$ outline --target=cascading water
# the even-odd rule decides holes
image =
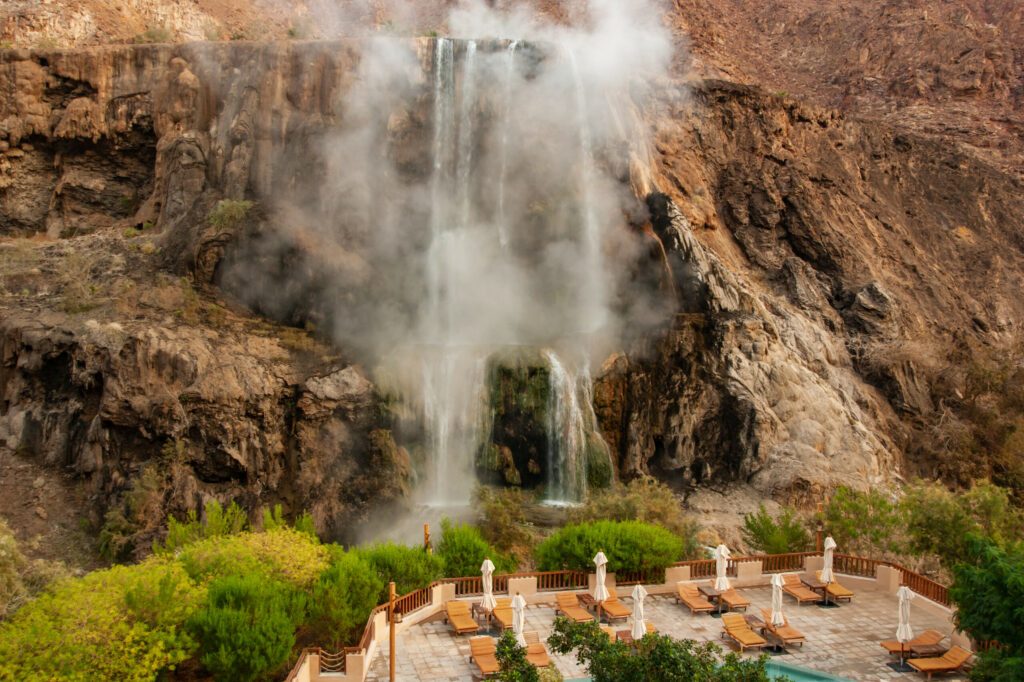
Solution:
[[[509,130],[511,126],[512,85],[515,74],[515,62],[519,41],[515,40],[510,42],[507,53],[504,94],[504,108],[502,120],[501,153],[501,163],[499,175],[498,194],[498,224],[499,240],[503,249],[507,246],[508,242],[506,209],[505,204],[505,186],[507,173],[508,159]]]
[[[509,230],[517,229],[507,205],[509,137],[513,127],[512,104],[518,43],[510,43],[503,52],[504,82],[491,90],[502,95],[493,107],[501,131],[478,130],[482,68],[495,68],[493,55],[479,53],[476,41],[458,42],[442,38],[435,42],[433,60],[433,122],[430,237],[425,266],[427,304],[422,310],[420,356],[423,424],[431,479],[427,503],[446,507],[469,502],[476,454],[491,437],[491,415],[488,408],[487,360],[498,348],[536,343],[517,330],[523,320],[495,320],[482,330],[472,314],[482,306],[476,287],[482,277],[499,283],[501,269],[509,260],[537,257],[538,253],[520,254],[509,247]],[[551,241],[580,264],[574,273],[556,270],[545,273],[555,287],[566,291],[565,309],[552,318],[557,327],[541,331],[562,346],[573,337],[572,349],[561,357],[553,351],[543,351],[550,377],[547,423],[547,494],[551,501],[561,503],[580,501],[586,494],[588,456],[603,444],[596,430],[584,339],[606,323],[600,227],[592,200],[593,153],[583,81],[573,55],[569,52],[576,107],[576,165],[566,176],[568,188],[579,196],[575,222],[554,215],[555,224],[534,226],[524,238],[542,251]],[[498,145],[496,164],[488,167],[487,151],[476,152],[490,138]],[[496,188],[497,197],[476,199],[487,185]],[[573,150],[572,136],[567,128],[560,139]],[[491,167],[492,180],[482,180]]]

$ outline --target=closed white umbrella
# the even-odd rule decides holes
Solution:
[[[607,558],[603,552],[600,550],[593,560],[596,566],[596,582],[593,596],[596,602],[601,603],[610,596],[606,586],[606,567],[608,562]]]
[[[908,642],[913,639],[914,634],[910,623],[910,602],[917,596],[905,585],[899,588],[897,592],[899,603],[898,609],[899,613],[899,619],[896,637],[901,646],[900,659],[900,665],[903,666],[904,650],[904,645]]]
[[[646,633],[644,609],[644,599],[648,594],[641,584],[636,584],[632,592],[633,608],[632,617],[633,621],[632,625],[631,634],[634,640],[640,640]]]
[[[785,624],[785,619],[783,613],[783,589],[784,581],[781,574],[776,573],[772,577],[771,581],[772,589],[771,616],[771,624],[777,626],[781,626]]]
[[[485,559],[481,567],[483,591],[482,607],[488,611],[492,611],[496,606],[496,601],[493,592],[493,573],[495,569],[494,565],[489,559]]]
[[[517,593],[512,601],[513,617],[513,631],[520,646],[526,647],[526,642],[523,634],[525,623],[525,612],[526,602],[523,596]]]
[[[716,561],[716,574],[715,589],[722,591],[730,589],[730,584],[726,576],[728,561],[730,557],[730,553],[726,545],[721,544],[716,547],[714,553],[714,557]]]
[[[829,535],[824,542],[824,562],[821,574],[821,582],[828,584],[834,582],[833,565],[833,553],[837,546],[833,538]]]

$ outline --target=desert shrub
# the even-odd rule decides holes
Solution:
[[[232,230],[239,226],[245,219],[254,205],[252,201],[244,200],[232,200],[226,199],[218,202],[208,215],[208,222],[210,226],[218,230]]]
[[[103,526],[99,534],[99,549],[102,556],[112,562],[122,562],[130,559],[137,549],[137,539],[146,532],[155,530],[160,519],[164,494],[164,479],[156,465],[147,465],[133,482],[131,487],[119,504],[112,506],[106,513]]]
[[[296,517],[294,521],[290,525],[284,517],[282,507],[279,503],[270,508],[263,510],[262,521],[262,526],[264,530],[272,530],[291,527],[297,531],[305,533],[315,538],[317,537],[315,526],[311,515],[307,512],[303,512]]]
[[[585,666],[593,682],[645,682],[652,679],[661,682],[770,682],[766,667],[769,656],[745,659],[732,652],[722,655],[722,649],[713,642],[699,643],[689,639],[678,640],[664,635],[648,634],[632,646],[609,638],[596,623],[574,623],[564,618],[557,618],[548,643],[554,652],[565,655],[574,652],[578,661]]]
[[[474,504],[481,518],[480,530],[484,538],[498,551],[507,555],[520,566],[530,554],[538,536],[537,531],[527,519],[525,510],[530,501],[529,495],[519,488],[499,488],[479,487],[474,498]]]
[[[906,524],[905,516],[899,504],[882,491],[861,492],[842,486],[837,488],[820,515],[827,533],[831,534],[842,552],[872,556],[901,553],[905,548],[905,537],[903,531]]]
[[[292,586],[257,575],[235,575],[217,579],[210,585],[206,604],[188,619],[187,628],[198,643],[201,664],[219,680],[246,682],[260,678],[282,666],[286,662],[295,642],[295,628],[305,617],[306,597]]]
[[[4,519],[0,518],[0,620],[10,616],[26,601],[37,594],[53,581],[66,576],[66,568],[60,563],[28,558],[22,553],[16,538]]]
[[[444,575],[444,562],[440,557],[428,553],[421,547],[412,547],[391,543],[381,543],[356,550],[371,565],[385,586],[380,596],[381,603],[387,598],[386,584],[390,581],[395,581],[398,595],[406,594],[417,589],[423,588]]]
[[[173,39],[173,35],[170,30],[165,27],[151,27],[135,37],[134,42],[140,44],[165,43],[170,43]]]
[[[472,576],[478,574],[483,561],[489,557],[494,564],[498,573],[507,573],[516,571],[516,563],[498,552],[483,538],[479,529],[467,524],[455,524],[448,519],[443,519],[441,539],[437,546],[436,553],[443,563],[445,576],[450,577]]]
[[[641,571],[647,574],[663,570],[683,557],[684,543],[675,535],[662,527],[637,521],[598,521],[589,523],[569,525],[557,531],[537,547],[535,553],[539,570],[568,570],[594,571],[593,557],[601,550],[608,557],[608,572]]]
[[[319,541],[305,533],[287,527],[263,532],[213,536],[186,546],[177,555],[183,567],[194,580],[204,580],[233,575],[259,576],[306,588],[310,587],[328,566],[328,551]]]
[[[970,534],[964,539],[965,561],[954,568],[954,581],[949,591],[950,598],[957,606],[956,616],[957,626],[979,642],[997,642],[999,646],[978,654],[978,664],[971,674],[971,680],[1014,680],[1024,666],[1024,628],[1020,627],[1024,619],[1024,542],[1019,541],[1002,547],[992,540],[975,534]]]
[[[85,577],[59,581],[46,593],[23,606],[10,621],[0,626],[0,679],[121,680],[152,680],[190,657],[195,644],[181,626],[203,601],[205,589],[193,583],[179,565],[165,559],[153,558],[135,566],[119,566],[91,573]]]
[[[504,631],[497,644],[496,651],[496,657],[500,666],[500,671],[496,679],[502,682],[540,682],[540,675],[537,669],[527,660],[527,650],[519,645],[514,634],[510,631]]]
[[[908,488],[901,505],[905,508],[911,550],[919,554],[935,554],[948,569],[968,559],[970,552],[968,537],[972,535],[985,537],[997,544],[1002,544],[1019,537],[1024,530],[1024,514],[1012,506],[1009,491],[986,481],[979,481],[964,493],[954,493],[940,483],[920,483]]]
[[[210,500],[204,505],[203,518],[199,519],[195,510],[190,510],[182,523],[172,516],[168,519],[168,527],[167,536],[163,544],[154,544],[154,550],[158,552],[173,552],[202,539],[237,534],[247,530],[248,520],[244,511],[233,501],[225,509],[217,500]]]
[[[696,521],[685,515],[679,502],[672,491],[664,484],[650,477],[641,477],[631,481],[626,485],[594,493],[585,503],[570,513],[570,522],[577,523],[601,520],[622,521],[635,520],[662,526],[679,537],[683,543],[683,558],[697,558],[701,556],[701,545],[696,538],[700,527]]]
[[[808,551],[812,546],[811,537],[806,527],[796,516],[796,512],[790,508],[784,508],[777,517],[773,518],[762,503],[757,512],[744,515],[744,525],[740,532],[747,544],[756,551],[768,554],[779,554]]]
[[[331,564],[314,584],[310,604],[309,625],[316,641],[322,645],[330,644],[336,649],[353,644],[359,639],[371,611],[379,602],[380,596],[386,586],[369,562],[356,551],[336,553]]]

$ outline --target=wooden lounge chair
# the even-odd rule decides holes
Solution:
[[[496,598],[496,605],[492,612],[492,616],[498,623],[502,630],[508,630],[513,628],[513,610],[511,604],[511,598]]]
[[[719,598],[720,598],[729,610],[736,610],[743,609],[745,612],[750,605],[750,601],[738,593],[734,588],[731,588],[722,592]]]
[[[679,582],[677,585],[677,596],[676,601],[684,604],[690,609],[691,613],[709,613],[715,610],[714,605],[701,595],[696,587],[687,583]]]
[[[615,594],[611,594],[608,599],[601,602],[601,610],[606,616],[609,622],[616,620],[626,620],[631,614],[631,610],[622,603]]]
[[[601,625],[600,628],[609,638],[612,642],[616,642],[616,633],[614,629],[610,626],[605,625]]]
[[[771,621],[771,611],[761,608],[762,619],[764,620],[766,629],[783,641],[783,646],[787,647],[791,644],[799,644],[801,647],[806,640],[805,636],[789,624],[788,619],[783,614],[784,624],[780,626],[773,625]]]
[[[551,665],[551,660],[545,646],[540,640],[538,633],[534,631],[524,633],[524,638],[527,645],[527,660],[533,665],[538,668],[545,668]]]
[[[909,659],[905,662],[917,671],[926,675],[928,680],[931,680],[933,674],[956,672],[962,669],[972,656],[971,652],[958,646],[954,646],[941,657],[931,658],[915,658]]]
[[[647,634],[657,634],[657,628],[649,621],[645,621],[645,626]]]
[[[556,613],[560,612],[573,621],[579,623],[591,622],[595,619],[592,614],[580,606],[576,595],[576,593],[556,593]]]
[[[821,596],[801,583],[799,577],[795,574],[783,574],[784,587],[782,588],[784,593],[788,594],[797,600],[798,604],[811,603],[820,601]]]
[[[827,594],[831,597],[832,601],[837,601],[842,600],[851,601],[855,594],[855,593],[839,583],[833,580],[833,582],[828,583],[826,588]],[[819,580],[821,580],[821,571],[817,571],[816,575]]]
[[[883,640],[879,645],[887,650],[890,655],[898,655],[908,653],[913,646],[919,646],[924,645],[928,646],[937,644],[945,638],[944,634],[932,629],[924,631],[917,636],[907,642],[902,644],[896,640]]]
[[[734,640],[740,648],[741,653],[748,648],[760,648],[767,644],[766,640],[751,629],[742,615],[734,613],[726,613],[722,615],[723,629],[723,635]]]
[[[500,670],[500,665],[496,657],[496,642],[493,637],[485,636],[478,636],[470,639],[471,654],[470,659],[479,669],[484,678],[497,674]]]
[[[475,633],[479,630],[479,626],[472,617],[471,612],[471,606],[469,602],[450,600],[445,604],[446,614],[446,620],[457,634],[462,634]]]

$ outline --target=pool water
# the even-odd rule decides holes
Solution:
[[[795,682],[851,682],[850,680],[813,670],[772,660],[767,665],[767,672],[770,677],[780,676],[784,676]]]

